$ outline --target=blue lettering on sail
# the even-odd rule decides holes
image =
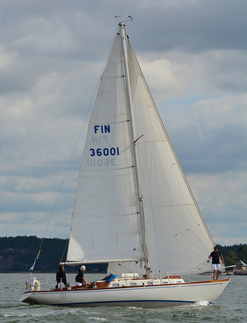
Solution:
[[[95,135],[97,133],[110,133],[110,125],[95,125],[94,127],[94,131]]]
[[[94,125],[93,127],[92,144],[91,148],[89,148],[89,157],[87,160],[87,166],[90,167],[99,167],[116,166],[117,157],[120,155],[120,149],[118,146],[112,147],[107,148],[108,140],[110,141],[111,136],[108,136],[108,133],[112,135],[110,125],[102,125],[98,124],[100,125]],[[92,148],[93,145],[96,148]]]
[[[90,151],[90,155],[91,157],[96,156],[113,156],[118,155],[120,154],[119,149],[119,147],[113,147],[111,148],[96,148],[98,149],[91,148]]]

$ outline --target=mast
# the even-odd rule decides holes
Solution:
[[[119,23],[122,46],[123,51],[124,65],[126,79],[126,83],[128,103],[129,110],[130,116],[130,121],[131,129],[133,144],[134,162],[137,186],[137,190],[139,205],[141,224],[142,242],[142,246],[144,255],[144,259],[146,274],[147,277],[150,277],[151,269],[150,270],[147,242],[145,224],[144,208],[143,205],[142,194],[140,181],[139,168],[137,150],[136,143],[139,138],[135,140],[136,136],[135,132],[134,121],[132,98],[130,84],[129,70],[128,65],[128,61],[126,45],[126,37],[125,26],[124,22]]]

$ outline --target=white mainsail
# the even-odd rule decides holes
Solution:
[[[68,252],[67,261],[86,262],[106,262],[120,259],[125,260],[131,259],[138,260],[143,257],[140,238],[140,219],[138,211],[138,199],[136,191],[136,182],[133,164],[133,146],[132,142],[129,111],[127,101],[126,84],[123,61],[121,39],[117,35],[109,58],[100,82],[95,104],[90,121],[79,177],[74,210],[72,220],[71,233]]]
[[[197,273],[208,269],[207,258],[214,244],[174,152],[143,75],[129,41],[127,59],[123,48],[121,31],[116,37],[110,56],[101,79],[95,104],[90,121],[79,177],[75,203],[72,220],[70,239],[67,257],[67,262],[89,263],[98,262],[112,262],[121,263],[127,261],[136,261],[145,260],[144,239],[141,230],[145,228],[145,237],[148,247],[149,263],[154,274],[163,273]],[[138,191],[143,202],[145,223],[143,227],[140,211]],[[129,99],[131,99],[132,111],[130,114]],[[134,149],[136,149],[138,157],[135,161]],[[126,76],[126,67],[128,71],[130,84]],[[111,265],[112,270],[117,268]]]

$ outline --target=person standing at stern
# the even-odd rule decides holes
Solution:
[[[224,260],[222,255],[216,246],[215,248],[214,246],[214,251],[212,252],[211,253],[208,258],[211,259],[212,257],[212,262],[213,276],[213,280],[217,280],[219,275],[220,267],[220,258],[223,264],[224,262]]]

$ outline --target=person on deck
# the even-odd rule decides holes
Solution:
[[[222,254],[219,252],[217,247],[214,247],[214,251],[212,252],[211,253],[208,258],[211,259],[212,257],[212,262],[213,276],[213,280],[217,280],[219,275],[220,265],[220,258],[223,264],[224,262],[224,260]]]
[[[60,287],[65,288],[67,285],[66,274],[64,268],[64,266],[63,265],[59,265],[59,270],[56,275],[56,279],[57,283],[56,288],[62,288]]]
[[[86,268],[83,264],[80,268],[79,270],[78,268],[78,273],[75,278],[76,281],[75,286],[87,286],[86,279],[85,281],[84,274],[86,270]]]

